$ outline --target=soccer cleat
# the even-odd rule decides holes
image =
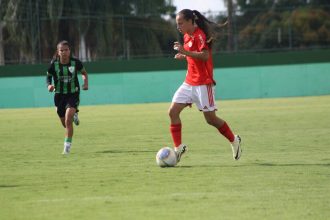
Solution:
[[[187,150],[188,149],[186,145],[182,144],[181,143],[178,147],[174,147],[174,150],[176,154],[177,158],[177,163],[179,162],[182,156]]]
[[[80,122],[78,117],[78,113],[76,112],[73,117],[73,121],[76,126],[78,126]]]
[[[61,154],[65,155],[70,153],[71,145],[72,144],[69,144],[65,143],[64,146],[63,153]]]
[[[239,135],[235,135],[235,139],[234,140],[231,144],[233,155],[233,157],[235,160],[239,160],[241,156],[242,151],[241,144],[241,139]]]

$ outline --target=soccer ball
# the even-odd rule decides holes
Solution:
[[[156,162],[158,166],[163,167],[172,167],[176,165],[177,163],[177,159],[175,151],[172,148],[168,147],[163,147],[157,152],[156,157]]]

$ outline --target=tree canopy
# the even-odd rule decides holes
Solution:
[[[35,62],[39,60],[49,59],[53,54],[56,48],[56,43],[61,40],[67,40],[72,44],[73,52],[88,60],[92,60],[98,57],[109,58],[113,57],[122,58],[126,58],[130,56],[139,56],[151,54],[161,54],[165,53],[168,46],[168,41],[175,39],[177,34],[171,23],[163,19],[162,16],[174,13],[175,7],[171,5],[171,1],[161,0],[127,0],[123,1],[109,0],[60,0],[56,1],[46,0],[1,0],[0,19],[6,23],[1,30],[4,30],[1,36],[4,40],[0,42],[6,51],[5,58],[9,60],[18,59],[13,62]]]
[[[278,0],[274,1],[264,0],[252,0],[248,1],[244,0],[237,0],[238,7],[242,14],[241,16],[238,16],[238,22],[242,25],[238,34],[239,45],[240,49],[263,49],[286,48],[293,48],[320,47],[330,45],[330,5],[328,1],[322,0]]]
[[[7,63],[31,63],[48,62],[55,52],[57,41],[68,40],[71,44],[74,55],[85,61],[90,61],[104,59],[124,59],[173,55],[172,43],[180,37],[177,31],[174,19],[175,8],[170,0],[79,0],[0,0],[0,65]],[[213,52],[226,51],[271,50],[301,48],[330,47],[330,2],[326,0],[225,0],[228,9],[227,13],[219,13],[218,17],[210,19],[222,23],[228,18],[228,26],[219,30],[220,34],[213,47]]]

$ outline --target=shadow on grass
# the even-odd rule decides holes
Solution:
[[[154,154],[158,153],[156,151],[148,150],[126,150],[128,151],[122,150],[108,150],[104,151],[99,151],[95,153],[108,154],[120,154],[135,153],[156,153]]]
[[[304,166],[319,166],[330,167],[330,163],[326,163],[322,164],[323,163],[307,164],[285,164],[267,163],[253,163],[245,164],[241,163],[243,164],[237,164],[233,165],[223,164],[213,165],[215,164],[205,165],[207,164],[200,165],[196,165],[192,166],[180,165],[174,167],[177,168],[187,169],[192,168],[212,168],[217,167],[221,168],[225,167],[229,167],[233,168],[238,167],[260,166],[270,167],[274,166],[275,167],[285,167]]]
[[[0,188],[12,188],[19,187],[19,185],[10,185],[4,184],[0,184]]]
[[[268,163],[255,163],[255,165],[266,166],[284,166],[282,167],[286,166],[290,167],[291,166],[330,166],[330,163],[321,163],[307,164],[309,163],[303,164],[297,164],[299,163],[293,164],[284,164]]]
[[[194,168],[214,168],[219,167],[217,168],[230,167],[238,167],[251,166],[251,164],[234,165],[226,165],[220,164],[216,165],[212,164],[208,165],[207,164],[204,164],[200,165],[178,165],[173,168],[177,168],[187,169]]]

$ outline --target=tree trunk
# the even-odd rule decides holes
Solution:
[[[233,36],[233,1],[231,0],[227,0],[228,19],[228,39],[227,50],[229,51],[233,51],[233,41],[234,43]]]
[[[4,49],[3,46],[4,48],[3,41],[3,29],[5,25],[5,23],[4,22],[0,22],[0,65],[5,65]]]

